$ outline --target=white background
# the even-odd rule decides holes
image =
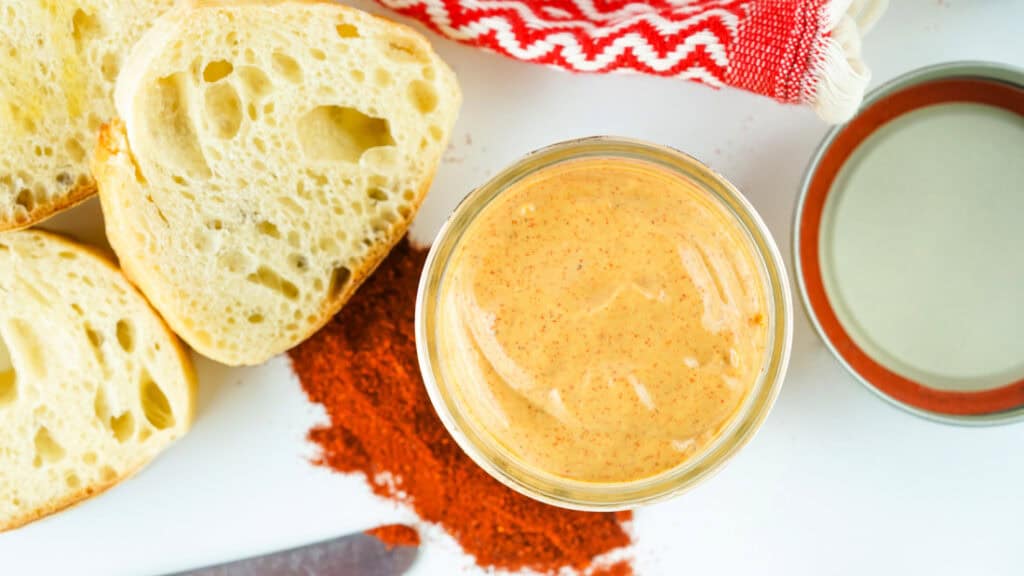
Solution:
[[[743,574],[828,575],[837,574],[1024,575],[1024,424],[984,429],[957,428],[919,420],[885,404],[848,376],[820,343],[797,302],[793,361],[778,404],[757,438],[714,479],[678,499],[639,511],[635,520],[637,568],[640,574]],[[323,414],[307,403],[284,358],[260,368],[237,370],[199,360],[201,393],[195,430],[136,478],[65,513],[0,537],[0,573],[7,575],[154,575],[310,542],[393,521],[417,522],[410,512],[372,496],[361,478],[341,476],[310,465],[305,433]],[[791,214],[803,169],[827,128],[810,112],[743,93],[659,78],[576,76],[503,59],[430,36],[461,79],[466,101],[449,151],[413,233],[427,240],[462,196],[500,168],[532,149],[568,138],[599,134],[632,136],[672,145],[701,158],[732,180],[761,212],[789,260]],[[866,41],[866,58],[878,83],[919,66],[955,59],[989,59],[1024,66],[1024,1],[894,0],[889,11]],[[439,529],[420,525],[427,538],[413,575],[472,573],[472,564]],[[56,226],[94,241],[101,239],[98,208],[92,203],[59,218]]]

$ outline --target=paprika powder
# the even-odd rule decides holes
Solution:
[[[440,525],[483,567],[512,571],[527,569],[550,575],[567,567],[582,572],[605,570],[594,565],[602,555],[632,543],[623,524],[631,519],[630,513],[593,513],[569,511],[545,505],[514,492],[490,477],[460,450],[436,416],[421,380],[414,336],[414,312],[420,274],[427,254],[403,239],[343,310],[316,335],[290,353],[292,365],[308,397],[325,408],[331,422],[310,432],[309,438],[321,449],[318,463],[340,472],[364,474],[376,494],[410,505],[423,520]],[[605,573],[626,576],[632,572],[628,564],[618,563]]]
[[[366,531],[365,533],[376,538],[385,544],[386,548],[390,549],[401,546],[407,546],[412,547],[419,546],[420,542],[420,537],[416,529],[410,526],[402,524],[394,524],[377,527]]]

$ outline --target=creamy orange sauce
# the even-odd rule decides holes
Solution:
[[[737,222],[706,192],[679,175],[649,163],[627,159],[597,158],[568,161],[533,174],[501,193],[470,225],[451,258],[440,292],[438,338],[450,381],[474,424],[528,466],[566,478],[591,482],[625,482],[658,475],[701,453],[734,419],[757,379],[767,356],[766,288],[754,248]]]

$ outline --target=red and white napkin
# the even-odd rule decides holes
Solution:
[[[860,57],[860,37],[884,11],[886,0],[385,0],[378,0],[382,5],[419,20],[446,37],[521,60],[581,72],[637,72],[697,81],[714,87],[733,86],[783,101],[812,106],[824,120],[834,123],[845,121],[856,112],[871,76]]]

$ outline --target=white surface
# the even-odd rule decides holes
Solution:
[[[956,428],[924,421],[894,409],[857,384],[826,351],[799,310],[791,369],[777,406],[757,438],[719,475],[687,495],[637,513],[635,553],[640,574],[766,574],[773,575],[952,574],[1019,575],[1024,569],[1020,538],[1024,507],[1024,425],[978,429]],[[321,539],[389,521],[414,521],[409,512],[373,498],[361,478],[341,476],[309,465],[304,435],[321,411],[307,403],[283,358],[259,369],[233,370],[200,361],[201,399],[194,431],[135,479],[86,504],[0,538],[0,571],[5,575],[147,576]],[[736,91],[717,91],[675,80],[638,77],[577,77],[500,58],[437,39],[436,46],[461,76],[466,98],[460,125],[415,233],[428,238],[463,194],[526,151],[566,138],[604,133],[644,138],[678,147],[703,159],[731,179],[760,210],[788,258],[791,214],[799,182],[809,157],[826,130],[811,111],[785,107]],[[865,58],[875,71],[875,83],[916,67],[953,59],[994,59],[1024,66],[1024,1],[897,0],[866,41]],[[447,537],[431,529],[413,575],[458,574],[471,565]],[[93,203],[60,218],[60,226],[98,237],[97,209]]]
[[[841,170],[827,200],[822,221],[822,280],[836,313],[851,338],[873,358],[903,376],[935,388],[954,390],[983,390],[1004,386],[1024,378],[1024,306],[1020,305],[1024,281],[1024,251],[1007,247],[1024,247],[1024,162],[1024,118],[1011,112],[977,104],[945,104],[914,111],[880,128],[859,147]]]

